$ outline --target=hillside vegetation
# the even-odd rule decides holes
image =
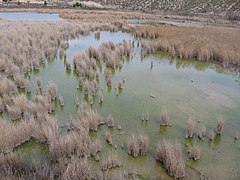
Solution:
[[[132,1],[126,0],[92,0],[99,3],[103,5],[106,5],[115,6],[122,9],[147,10],[156,10],[181,13],[188,13],[200,14],[198,13],[224,15],[228,12],[239,15],[240,13],[240,1],[238,0],[145,0],[130,0]]]

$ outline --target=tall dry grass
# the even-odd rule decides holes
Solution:
[[[213,27],[187,27],[165,26],[136,26],[135,36],[142,38],[142,54],[150,53],[158,51],[166,51],[171,53],[181,58],[197,58],[198,60],[211,61],[217,61],[222,63],[227,66],[228,64],[240,65],[240,30],[235,28]]]
[[[55,83],[53,82],[49,82],[46,88],[46,94],[50,99],[51,100],[55,100],[57,96],[57,87]]]
[[[120,167],[121,165],[121,163],[115,152],[109,152],[105,160],[103,162],[102,160],[101,166],[100,164],[102,170],[104,171],[109,170],[113,168]]]
[[[73,123],[73,127],[77,129],[79,129],[83,128],[87,131],[97,131],[100,124],[102,120],[101,116],[94,110],[85,102],[84,101],[81,105],[81,108],[76,117],[74,122]]]
[[[189,158],[193,159],[194,160],[199,160],[201,156],[201,149],[199,145],[195,144],[194,145],[189,147],[188,150],[188,154]]]
[[[188,138],[192,138],[195,132],[195,127],[196,125],[194,121],[190,118],[189,118],[186,124],[187,125],[186,136],[184,137]]]
[[[64,171],[63,178],[64,180],[79,179],[91,179],[91,164],[87,161],[89,160],[83,159],[78,160],[80,159],[73,158],[73,161],[69,164],[68,165],[65,172]]]
[[[169,175],[177,179],[177,178],[181,178],[185,177],[185,167],[186,167],[182,151],[181,146],[181,144],[177,142],[173,143],[169,141],[165,140],[162,141],[164,142],[159,143],[156,150],[155,155],[156,160],[160,161],[166,169]]]
[[[222,116],[218,117],[217,121],[216,134],[221,135],[223,131],[224,127],[224,122],[222,118]]]
[[[137,157],[138,155],[142,156],[146,155],[149,144],[148,137],[146,135],[142,134],[140,134],[137,136],[133,134],[132,134],[129,140],[128,141],[128,154],[134,156],[132,157]]]
[[[169,120],[169,116],[166,108],[165,106],[162,110],[160,121],[160,126],[169,126],[170,125]]]
[[[12,150],[16,147],[27,141],[32,137],[33,137],[34,131],[33,132],[34,121],[30,120],[26,120],[22,121],[19,123],[15,124],[9,123],[5,121],[1,120],[0,123],[0,148],[2,152],[8,152]]]

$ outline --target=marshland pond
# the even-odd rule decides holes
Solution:
[[[24,93],[30,101],[35,96],[37,80],[41,80],[42,92],[46,89],[49,82],[55,82],[57,89],[57,95],[65,100],[62,107],[58,99],[51,103],[56,109],[49,114],[57,119],[61,134],[67,134],[69,125],[79,111],[82,102],[90,103],[92,108],[104,119],[108,118],[110,113],[114,120],[114,126],[101,125],[96,132],[89,132],[90,139],[99,139],[102,145],[102,150],[98,153],[101,161],[107,158],[109,152],[115,152],[122,165],[116,169],[130,170],[137,173],[140,179],[172,179],[165,170],[164,166],[155,159],[155,153],[158,143],[165,139],[175,142],[181,142],[183,155],[186,162],[186,172],[185,179],[198,179],[202,178],[215,179],[240,179],[240,143],[236,136],[240,128],[240,76],[223,68],[219,63],[206,62],[193,59],[180,59],[164,52],[151,53],[143,56],[141,52],[141,40],[130,33],[120,32],[98,31],[98,35],[94,31],[87,35],[82,35],[66,41],[65,56],[61,55],[59,49],[55,58],[47,59],[40,67],[28,73],[25,77],[30,85],[31,92],[26,94],[24,89],[17,88],[18,93]],[[93,70],[98,76],[96,96],[90,98],[85,92],[85,87],[79,84],[79,75],[74,68],[76,64],[74,59],[80,54],[86,52],[90,46],[97,49],[104,43],[108,43],[110,41],[115,44],[123,43],[131,45],[129,56],[125,56],[117,68],[108,67],[103,63]],[[30,140],[14,148],[13,152],[18,152],[27,160],[48,161],[49,153],[47,145]],[[132,134],[137,135],[141,133],[147,136],[149,144],[146,155],[134,157],[128,154],[128,141]],[[31,16],[27,13],[23,13],[21,19],[25,17],[35,17],[27,20],[61,20],[57,14],[43,14],[31,13]],[[216,128],[219,116],[224,120],[224,129],[221,135],[217,135],[210,141],[207,136],[209,132]],[[197,144],[201,150],[201,158],[196,161],[189,159],[187,151],[190,146]],[[191,138],[186,138],[187,122],[190,117],[195,123],[195,135]],[[166,109],[169,117],[170,126],[160,126],[162,109]],[[17,123],[22,120],[12,121],[8,111],[4,110],[1,118],[8,123]],[[100,163],[93,158],[89,158],[93,169],[100,170]],[[199,139],[197,133],[203,126],[207,132],[204,140]],[[13,13],[0,13],[1,18],[15,17],[19,19],[19,14]],[[112,136],[112,146],[107,142],[105,136],[107,130]],[[99,94],[105,98],[100,104]],[[111,75],[111,86],[106,82]],[[91,84],[90,80],[84,80],[83,84],[87,81]],[[114,168],[108,171],[115,171]]]

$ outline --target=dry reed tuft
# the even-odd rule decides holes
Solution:
[[[111,145],[113,145],[113,142],[111,133],[108,131],[105,132],[106,141]]]
[[[5,155],[1,154],[0,155],[0,175],[11,175],[16,176],[14,175],[20,174],[18,175],[26,174],[26,167],[22,157],[19,154],[11,152]]]
[[[55,83],[53,82],[49,82],[46,89],[46,93],[49,97],[51,100],[55,100],[57,96],[57,87]]]
[[[106,158],[101,164],[101,169],[104,171],[109,170],[113,168],[120,167],[121,165],[121,163],[116,154],[117,153],[111,152],[110,152]]]
[[[166,140],[163,140],[163,142],[159,143],[156,150],[155,155],[156,160],[160,161],[163,164],[167,171],[169,175],[177,179],[177,178],[181,178],[185,177],[185,167],[186,167],[181,147],[181,144],[176,142],[174,143],[172,143]]]
[[[89,105],[84,102],[81,104],[81,108],[78,114],[74,123],[75,128],[84,128],[88,131],[97,131],[99,124],[100,126],[101,119],[102,119],[100,115],[89,107]]]
[[[68,165],[65,172],[63,174],[63,178],[64,180],[77,179],[91,179],[91,165],[88,161],[87,159],[80,159],[80,160],[75,157],[74,157],[71,163],[69,164]]]
[[[140,134],[138,138],[139,148],[139,155],[142,156],[146,155],[149,143],[148,142],[148,137],[142,134]]]
[[[202,127],[198,132],[198,138],[202,140],[204,140],[205,134],[206,134],[206,130],[205,127]]]
[[[218,116],[216,131],[215,129],[216,133],[216,134],[221,135],[223,131],[224,127],[224,122],[222,118],[222,116],[220,116],[219,118]]]
[[[37,121],[36,119],[36,124],[37,125],[33,126],[34,133],[33,137],[37,140],[41,142],[45,142],[48,144],[50,144],[56,140],[59,139],[60,136],[59,131],[59,126],[56,119],[47,115],[46,116],[38,117]]]
[[[20,74],[16,74],[15,76],[14,74],[14,80],[17,87],[23,89],[25,88],[25,84],[26,84],[24,76]]]
[[[148,137],[145,135],[141,134],[140,133],[138,137],[137,137],[133,134],[132,133],[131,137],[128,142],[128,154],[132,155],[133,157],[137,157],[138,155],[142,156],[146,155],[148,147]]]
[[[101,144],[100,140],[97,139],[97,140],[91,143],[91,154],[90,152],[91,156],[96,156],[98,152],[100,152],[102,148],[102,144]]]
[[[64,99],[62,95],[59,95],[59,102],[62,107],[64,106]]]
[[[104,97],[102,93],[99,93],[98,100],[99,98],[99,102],[100,104],[103,103],[104,99]]]
[[[170,126],[168,113],[165,106],[162,110],[160,122],[161,127],[162,126],[169,126],[169,124]]]
[[[199,146],[195,144],[193,146],[189,147],[188,152],[189,159],[190,158],[194,160],[199,160],[201,155],[201,150]]]
[[[88,103],[91,105],[95,104],[94,103],[93,96],[89,94],[88,97]]]
[[[209,132],[208,137],[208,138],[210,141],[214,140],[215,136],[215,133],[213,129]]]
[[[11,124],[1,120],[0,123],[0,149],[4,152],[6,152],[13,149],[14,148],[27,141],[33,136],[33,130],[34,122],[30,120],[25,120],[20,122],[16,124]]]
[[[111,114],[106,118],[106,120],[107,126],[110,127],[114,127],[114,119]]]
[[[9,79],[5,77],[4,77],[0,79],[1,80],[0,85],[0,95],[11,95],[16,93],[16,89],[17,90],[15,85],[14,82]]]
[[[186,124],[187,125],[186,136],[184,137],[188,138],[192,138],[195,132],[195,122],[190,118],[189,118]]]
[[[36,86],[40,89],[41,89],[42,83],[41,78],[38,76],[36,80]]]
[[[135,137],[136,136],[132,134],[131,137],[128,142],[128,154],[132,155],[133,157],[137,157],[139,153],[139,146],[138,139]]]

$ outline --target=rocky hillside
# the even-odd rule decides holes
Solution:
[[[171,12],[190,14],[191,13],[196,14],[210,14],[223,15],[229,12],[233,14],[235,14],[240,15],[240,0],[91,0],[97,2],[103,5],[107,5],[116,7],[121,9],[138,10],[147,10],[145,11],[153,10],[157,10]]]

